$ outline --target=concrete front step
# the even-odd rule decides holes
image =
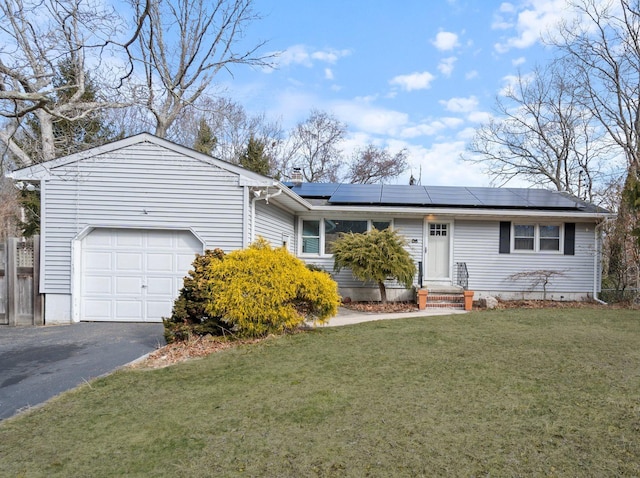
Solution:
[[[461,294],[441,294],[435,295],[429,294],[427,297],[427,302],[451,302],[455,303],[459,302],[464,303],[464,296]]]
[[[464,302],[427,302],[425,305],[427,309],[434,308],[455,309],[464,310]]]
[[[442,290],[435,291],[427,289],[422,289],[418,291],[418,303],[419,309],[432,308],[446,308],[467,310],[471,310],[472,306],[473,292],[460,289],[446,291]]]

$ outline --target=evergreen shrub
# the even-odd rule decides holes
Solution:
[[[284,248],[272,248],[266,240],[260,238],[248,248],[229,253],[224,260],[210,264],[210,275],[207,279],[207,290],[209,294],[206,310],[210,316],[219,317],[239,335],[255,337],[294,330],[308,319],[322,323],[336,314],[340,301],[337,285],[328,273],[309,270],[302,261],[292,255]]]
[[[327,272],[309,270],[302,261],[294,257],[284,248],[272,248],[266,240],[260,239],[246,249],[225,254],[219,249],[197,256],[174,305],[171,318],[164,319],[165,337],[168,343],[187,339],[192,335],[221,335],[229,332],[242,337],[256,337],[293,330],[308,320],[322,323],[336,314],[340,301],[337,285]]]
[[[211,250],[207,250],[201,255],[197,255],[192,264],[193,270],[189,271],[188,276],[184,278],[183,287],[174,303],[171,317],[163,319],[165,340],[169,343],[176,341],[186,340],[192,335],[222,335],[229,326],[221,321],[220,317],[210,315],[206,310],[206,305],[209,299],[209,294],[207,289],[212,263],[221,262],[226,254],[220,249]]]

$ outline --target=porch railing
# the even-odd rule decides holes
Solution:
[[[456,265],[456,281],[457,285],[461,287],[465,290],[468,290],[469,280],[469,275],[466,263],[462,262],[458,262]]]

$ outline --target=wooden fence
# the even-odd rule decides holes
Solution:
[[[42,296],[39,292],[39,235],[27,240],[15,238],[8,238],[5,243],[0,243],[0,325],[16,326],[31,325],[44,325]]]

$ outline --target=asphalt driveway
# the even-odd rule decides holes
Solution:
[[[162,323],[80,323],[72,325],[39,327],[0,327],[0,420],[10,417],[20,411],[42,403],[60,393],[73,388],[93,378],[103,375],[144,355],[165,344]]]

